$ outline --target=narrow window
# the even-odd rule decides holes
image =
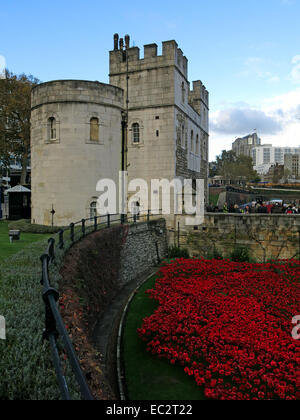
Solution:
[[[195,152],[194,141],[194,133],[195,132],[191,131],[191,152],[193,153]]]
[[[185,85],[183,81],[182,84],[182,89],[181,87],[182,91],[182,101],[184,104],[185,100]]]
[[[138,123],[134,123],[132,126],[132,133],[133,143],[137,144],[140,143],[140,128]]]
[[[199,157],[200,155],[200,147],[199,136],[197,133],[196,140],[196,153]]]
[[[50,117],[48,121],[48,136],[49,140],[55,140],[56,138],[56,119],[54,117]]]
[[[159,135],[159,130],[156,130],[156,136],[158,139]]]
[[[90,140],[96,142],[100,141],[99,140],[99,119],[95,117],[92,117],[90,121]]]

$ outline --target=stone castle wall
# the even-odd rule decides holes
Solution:
[[[165,220],[161,219],[157,220],[153,220],[148,223],[139,223],[129,227],[128,233],[126,236],[126,240],[122,249],[121,254],[120,284],[126,284],[139,277],[153,267],[158,265],[160,261],[167,257],[168,251],[166,228]]]
[[[253,259],[259,262],[263,262],[272,259],[282,259],[299,258],[300,244],[300,215],[275,215],[255,214],[251,215],[229,214],[214,214],[207,213],[203,225],[193,227],[185,225],[183,216],[177,217],[177,220],[180,224],[180,243],[182,247],[187,247],[193,256],[211,256],[214,246],[223,257],[229,257],[235,247],[240,246],[248,248]],[[169,233],[169,243],[177,243],[177,234]]]
[[[140,178],[145,179],[150,187],[152,179],[165,179],[172,180],[176,177],[194,179],[201,178],[207,181],[208,154],[208,92],[200,81],[193,82],[192,91],[188,79],[188,61],[175,41],[167,41],[162,43],[162,54],[158,56],[158,46],[154,44],[144,45],[144,58],[140,57],[140,49],[136,47],[125,50],[119,47],[117,35],[114,50],[110,52],[110,84],[121,87],[124,91],[124,108],[126,103],[128,81],[128,105],[129,113],[128,160],[129,166],[128,170],[129,180]],[[136,122],[140,127],[140,140],[139,144],[134,144],[132,136],[132,126]],[[193,150],[191,136],[193,132],[194,146],[198,137],[199,143],[198,150]]]
[[[52,204],[55,211],[54,224],[58,226],[62,226],[81,219],[90,217],[90,204],[96,201],[99,194],[96,190],[97,182],[102,178],[109,178],[115,180],[118,185],[118,175],[120,167],[121,145],[121,115],[123,104],[123,93],[121,89],[96,82],[76,81],[56,81],[42,84],[33,89],[32,96],[31,137],[32,203],[32,223],[47,225],[51,224],[51,214]],[[90,118],[98,118],[99,124],[99,141],[91,141],[90,132]],[[56,124],[56,139],[49,139],[49,118],[55,118]]]

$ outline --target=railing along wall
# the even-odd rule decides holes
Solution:
[[[96,232],[101,229],[109,228],[113,225],[119,225],[149,221],[154,216],[161,215],[160,210],[157,214],[153,214],[150,210],[144,214],[135,214],[130,217],[122,215],[115,215],[97,216],[74,223],[72,223],[66,228],[61,229],[58,233],[58,242],[53,238],[49,239],[46,252],[41,256],[42,272],[43,299],[45,306],[45,329],[43,333],[43,338],[49,342],[51,350],[53,362],[61,394],[63,400],[71,400],[70,390],[63,370],[57,342],[60,336],[65,351],[76,380],[79,386],[82,399],[85,400],[94,400],[94,399],[82,370],[71,340],[68,333],[58,307],[59,293],[56,289],[51,286],[49,271],[49,267],[55,262],[57,249],[64,250],[67,238],[73,244],[91,233]]]

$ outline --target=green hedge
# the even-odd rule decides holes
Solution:
[[[42,296],[40,255],[46,252],[47,240],[43,240],[32,244],[24,250],[0,263],[0,314],[6,318],[6,331],[7,337],[6,341],[0,340],[0,400],[55,400],[60,399],[60,392],[53,367],[50,348],[48,342],[42,342],[42,334],[44,327],[45,311]],[[56,288],[60,279],[59,269],[63,256],[62,251],[57,257],[57,264],[52,264],[50,268],[51,284]],[[81,399],[69,366],[67,365],[66,379],[70,385],[71,394],[74,399]],[[66,250],[71,244],[66,243]]]
[[[175,245],[168,247],[168,257],[169,259],[178,258],[190,258],[188,250],[185,248],[180,248]]]
[[[61,228],[59,227],[46,226],[42,225],[33,224],[32,225],[30,220],[21,219],[23,220],[13,221],[9,222],[8,228],[12,230],[20,230],[21,232],[28,233],[45,233],[54,234],[58,232]]]

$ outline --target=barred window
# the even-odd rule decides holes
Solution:
[[[132,135],[133,143],[137,144],[140,143],[140,127],[138,123],[134,123],[132,126]]]
[[[94,117],[90,119],[90,140],[93,141],[98,142],[99,140],[99,119],[95,117]]]

